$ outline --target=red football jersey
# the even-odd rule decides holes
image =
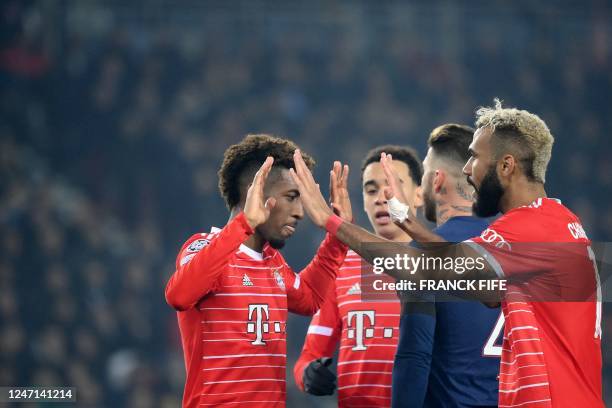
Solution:
[[[354,251],[349,251],[344,263],[339,269],[334,290],[314,317],[309,327],[302,353],[294,368],[294,378],[299,387],[303,390],[303,372],[310,362],[322,357],[332,357],[340,341],[337,371],[338,393],[338,403],[339,407],[368,406],[387,407],[391,405],[392,368],[398,340],[399,329],[400,304],[398,300],[381,302],[366,302],[361,300],[361,259]]]
[[[473,248],[489,259],[497,274],[509,282],[502,306],[505,322],[499,381],[499,407],[603,407],[602,392],[601,331],[601,299],[594,297],[586,301],[550,301],[548,288],[556,288],[558,300],[573,299],[570,292],[576,282],[589,286],[590,294],[598,294],[599,282],[590,243],[577,217],[556,199],[540,198],[531,204],[508,211],[478,237],[468,241]],[[521,242],[540,243],[521,246]],[[524,283],[513,286],[512,281]]]
[[[310,316],[318,310],[335,279],[337,269],[341,266],[346,253],[346,247],[329,235],[321,245],[315,257],[299,276],[294,273],[278,251],[266,245],[261,254],[241,244],[254,232],[247,223],[244,214],[240,214],[226,225],[223,230],[213,229],[211,233],[195,234],[184,244],[177,258],[176,270],[166,286],[166,299],[177,311],[187,374],[182,407],[211,406],[226,406],[237,407],[237,403],[265,407],[285,407],[286,328],[287,310]]]

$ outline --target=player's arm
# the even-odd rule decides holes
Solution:
[[[288,297],[288,309],[295,313],[306,315],[313,315],[321,306],[325,300],[325,296],[333,286],[337,272],[343,263],[345,258],[347,249],[346,245],[330,234],[326,234],[326,238],[320,246],[312,261],[297,275],[289,269],[286,274],[288,281],[287,293]],[[330,174],[331,207],[326,205],[333,220],[352,220],[352,212],[347,190],[348,166],[341,167],[339,162],[336,162]],[[321,194],[317,186],[317,191]]]
[[[403,310],[400,322],[400,335],[393,368],[392,391],[392,406],[411,407],[422,407],[424,402],[427,390],[433,349],[436,321],[436,310],[433,295],[432,297],[404,299]]]
[[[309,326],[301,354],[294,367],[293,373],[296,384],[301,390],[314,395],[332,395],[336,387],[336,375],[328,369],[339,341],[342,329],[337,304],[335,289],[332,287],[322,307],[314,316]]]
[[[329,222],[333,215],[327,206],[310,171],[302,159],[300,152],[297,149],[294,155],[295,171],[291,170],[292,177],[298,186],[306,212],[316,225],[327,230],[341,241],[360,255],[369,263],[373,263],[375,258],[392,258],[396,256],[418,257],[422,255],[443,257],[476,257],[480,255],[471,246],[450,244],[435,234],[425,232],[426,228],[421,225],[420,231],[422,242],[430,243],[427,248],[415,248],[379,237],[354,224],[337,219],[336,222]],[[417,270],[415,274],[405,270],[384,270],[391,276],[397,279],[418,280],[425,278],[442,280],[467,279],[494,279],[498,277],[489,262],[484,262],[484,267],[480,269],[474,269],[462,274],[457,274],[452,270],[442,269],[438,270],[432,269],[425,273]],[[415,220],[415,224],[419,222]]]
[[[269,156],[255,175],[253,182],[248,190],[244,211],[230,221],[211,243],[202,242],[195,246],[191,245],[201,237],[194,236],[183,245],[176,262],[176,269],[166,285],[165,294],[167,303],[177,310],[182,311],[193,307],[199,300],[213,289],[219,277],[227,266],[230,257],[249,236],[253,234],[255,227],[266,221],[275,202],[273,198],[264,201],[263,187],[274,160]]]

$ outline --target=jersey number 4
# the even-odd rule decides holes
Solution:
[[[505,321],[504,316],[502,311],[500,314],[493,329],[486,342],[483,348],[483,356],[488,357],[500,357],[502,353],[502,345],[498,343],[498,340],[503,331],[504,321]]]

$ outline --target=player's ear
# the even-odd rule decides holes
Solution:
[[[445,172],[439,169],[435,171],[433,181],[433,191],[437,193],[441,191],[443,187],[445,182],[446,176]]]
[[[413,206],[416,208],[422,207],[424,204],[423,195],[423,191],[422,186],[417,186],[414,191],[414,197]]]
[[[507,154],[501,159],[498,168],[500,169],[501,175],[505,176],[509,176],[513,173],[517,166],[516,160],[515,159],[513,155]]]

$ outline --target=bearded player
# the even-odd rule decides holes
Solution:
[[[318,310],[335,279],[337,271],[346,256],[346,247],[333,237],[327,235],[310,264],[298,275],[286,264],[279,250],[293,233],[304,214],[299,191],[289,174],[296,145],[289,141],[265,135],[252,135],[227,149],[219,174],[219,187],[230,211],[230,218],[225,227],[194,235],[182,246],[176,261],[176,270],[166,286],[166,300],[177,312],[187,374],[182,407],[219,406],[237,407],[236,403],[265,407],[285,407],[286,328],[287,311],[310,316]],[[332,198],[336,212],[351,220],[350,206],[344,207],[334,192]],[[305,163],[312,168],[314,161],[305,155]]]
[[[330,222],[330,214],[311,174],[301,160],[299,150],[295,155],[296,171],[291,173],[305,199],[304,207],[315,224],[325,228],[371,263],[377,257],[436,255],[442,257],[484,260],[484,267],[471,269],[459,274],[453,269],[414,270],[388,269],[384,272],[396,278],[414,281],[425,278],[448,282],[462,280],[483,280],[496,283],[498,288],[505,282],[519,294],[503,294],[501,300],[505,321],[499,377],[499,407],[604,407],[602,395],[601,326],[601,290],[593,251],[579,219],[558,200],[548,198],[544,186],[546,169],[551,156],[553,137],[545,123],[538,116],[523,110],[504,108],[497,99],[495,107],[477,110],[476,131],[470,147],[470,157],[463,170],[475,191],[473,209],[478,216],[491,216],[500,211],[503,215],[479,236],[468,240],[467,244],[438,246],[431,251],[408,248],[376,236],[350,223],[335,218]],[[401,189],[396,185],[390,158],[383,154],[381,160],[392,189],[387,196],[390,200],[390,210],[404,230],[419,242],[443,242],[442,238],[430,232],[414,219],[406,218]],[[551,290],[564,290],[556,302],[543,301],[549,298],[533,297]],[[385,248],[362,245],[367,242],[386,243]],[[565,300],[577,290],[579,295]]]
[[[437,301],[433,294],[422,296],[411,296],[410,292],[405,292],[403,297],[399,341],[393,368],[392,406],[397,408],[450,406],[460,408],[497,406],[498,394],[498,376],[501,351],[497,341],[503,327],[503,316],[498,308],[489,308],[478,302],[457,302]],[[488,225],[486,219],[474,217],[471,204],[473,188],[469,185],[461,170],[469,157],[468,149],[475,130],[465,125],[446,124],[433,129],[428,140],[428,150],[423,163],[424,173],[422,183],[425,219],[437,224],[433,231],[449,242],[459,242],[481,233]]]
[[[294,368],[294,378],[300,389],[313,395],[332,395],[337,385],[338,389],[338,403],[339,407],[364,406],[388,407],[391,403],[391,375],[398,336],[399,302],[381,302],[363,301],[360,287],[361,277],[361,258],[350,250],[343,264],[340,268],[335,284],[323,305],[310,324],[302,352]],[[395,159],[392,165],[399,176],[400,187],[413,209],[420,205],[420,183],[422,172],[420,161],[414,150],[406,147],[388,145],[374,148],[366,156],[361,166],[364,209],[376,234],[390,240],[406,243],[412,239],[390,220],[384,189],[388,186],[383,169],[379,161],[382,152],[392,152]],[[339,343],[340,345],[336,377],[329,367]],[[343,174],[344,182],[349,174]],[[335,166],[339,169],[340,164],[336,161]]]

